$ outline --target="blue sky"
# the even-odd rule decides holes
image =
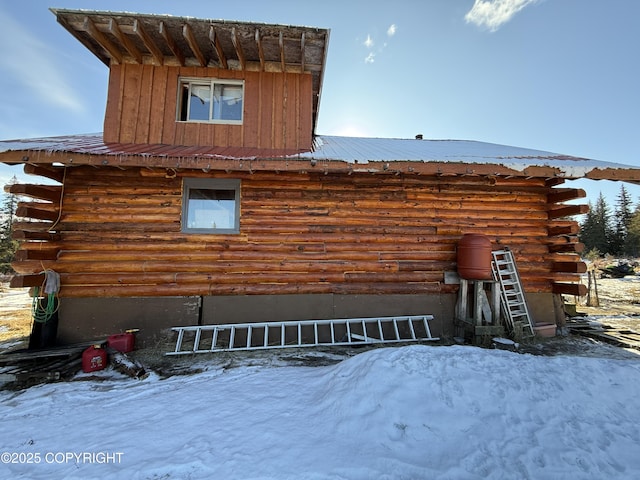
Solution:
[[[247,0],[235,2],[147,0],[65,0],[58,2],[32,0],[19,2],[0,0],[0,133],[0,140],[102,131],[106,94],[108,69],[58,24],[48,7],[154,13],[207,18],[316,26],[331,30],[317,129],[318,134],[411,138],[420,133],[431,139],[460,139],[484,141],[640,166],[640,56],[639,1],[633,0],[398,0],[392,2],[356,1]],[[602,190],[610,205],[614,205],[621,183],[582,181],[569,183],[585,189],[593,201]],[[0,184],[22,171],[21,167],[0,166]],[[640,199],[640,186],[625,184],[635,203]]]

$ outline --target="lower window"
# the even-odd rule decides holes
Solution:
[[[240,193],[240,181],[231,179],[220,179],[184,178],[183,186],[182,231],[189,233],[207,233],[226,234],[239,233]]]

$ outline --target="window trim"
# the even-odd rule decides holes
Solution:
[[[244,80],[206,77],[178,77],[178,85],[176,111],[176,121],[183,123],[227,124],[234,125],[239,125],[243,124],[245,95]],[[183,107],[182,93],[184,84],[192,85],[190,84],[208,84],[212,93],[216,84],[231,85],[239,85],[242,89],[242,108],[239,120],[222,119],[194,120],[189,119],[190,105],[189,101],[187,105],[186,120],[181,120],[181,114]],[[213,108],[213,102],[211,101],[211,108]],[[210,111],[210,117],[213,115]]]
[[[182,195],[181,230],[182,233],[205,234],[240,234],[240,205],[241,183],[239,179],[224,179],[202,178],[183,178]],[[188,218],[189,196],[190,189],[204,189],[235,190],[235,195],[234,228],[189,228],[187,222]]]

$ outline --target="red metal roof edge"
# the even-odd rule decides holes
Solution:
[[[235,159],[241,160],[256,159],[277,159],[290,157],[309,152],[309,149],[273,149],[246,147],[186,146],[163,144],[105,143],[101,134],[80,134],[54,137],[0,141],[0,160],[3,153],[10,152],[35,152],[80,154],[110,156],[138,156],[147,158],[160,157],[190,158]]]

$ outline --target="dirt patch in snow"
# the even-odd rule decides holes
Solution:
[[[32,317],[31,312],[31,299],[28,294],[28,289],[10,289],[6,283],[0,283],[0,351],[10,347],[17,347],[28,344],[28,340],[31,330]]]
[[[597,299],[595,292],[596,288],[592,286],[591,305],[587,305],[586,298],[581,298],[576,305],[577,313],[587,316],[597,318],[609,325],[627,328],[640,331],[640,276],[634,275],[621,278],[604,278],[596,279],[595,283],[597,287]],[[574,301],[573,297],[568,301]]]

